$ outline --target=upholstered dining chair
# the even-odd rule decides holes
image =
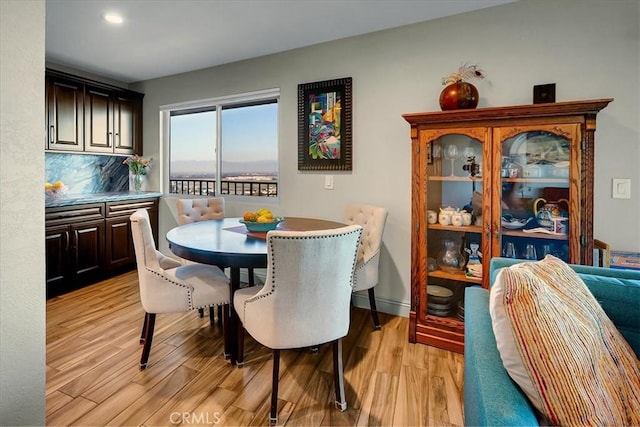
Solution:
[[[319,231],[293,231],[275,230],[267,233],[267,280],[264,285],[240,289],[235,292],[233,304],[241,322],[238,326],[238,361],[240,366],[243,362],[244,329],[257,341],[273,351],[273,366],[270,420],[271,424],[277,423],[277,403],[280,350],[285,349],[304,348],[332,342],[336,406],[343,411],[347,408],[344,390],[342,363],[342,338],[348,334],[350,318],[350,300],[357,253],[362,227],[353,225],[335,229]]]
[[[382,244],[382,239],[388,213],[386,209],[381,207],[364,204],[351,204],[346,206],[344,221],[347,224],[357,224],[363,226],[363,232],[358,253],[358,261],[356,267],[353,291],[368,290],[370,308],[373,322],[376,329],[381,329],[376,305],[374,287],[378,284],[380,251]]]
[[[221,219],[225,217],[225,201],[223,197],[209,197],[211,198],[189,199],[177,198],[177,205],[178,221],[180,225],[200,221],[216,219]],[[256,283],[256,280],[253,269],[248,269],[248,282],[251,287]]]
[[[140,369],[146,369],[152,343],[156,314],[163,313],[185,312],[196,309],[217,306],[223,306],[229,311],[230,295],[230,288],[228,279],[218,267],[194,263],[187,265],[183,265],[178,261],[165,256],[156,249],[148,214],[147,210],[139,209],[130,216],[131,225],[136,257],[141,302],[145,311],[145,315],[140,343],[144,345],[140,362]]]
[[[178,218],[179,225],[200,221],[217,219],[221,219],[225,217],[225,201],[223,197],[213,197],[209,198],[189,199],[176,199]]]

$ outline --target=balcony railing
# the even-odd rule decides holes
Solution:
[[[237,180],[221,180],[221,195],[238,195],[268,197],[276,197],[278,194],[278,185],[277,181],[261,181],[247,180],[243,181]],[[216,196],[215,187],[216,180],[202,179],[170,179],[170,194],[181,194],[211,196]]]

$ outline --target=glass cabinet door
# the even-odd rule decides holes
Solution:
[[[493,205],[500,206],[495,219],[496,227],[500,229],[493,252],[504,257],[532,260],[539,260],[550,254],[568,262],[575,262],[579,249],[570,247],[571,236],[580,232],[571,226],[578,223],[579,208],[576,203],[579,179],[576,165],[579,159],[579,151],[576,143],[578,128],[574,125],[559,125],[545,129],[536,128],[526,129],[496,129],[494,135],[500,149],[495,151],[493,174],[498,175],[500,191],[496,193]]]
[[[486,243],[483,239],[483,176],[486,176],[483,139],[486,133],[484,129],[475,131],[466,129],[445,134],[425,132],[427,150],[426,159],[427,176],[425,200],[427,212],[426,217],[426,249],[427,281],[426,285],[427,303],[423,315],[438,318],[456,318],[462,322],[464,318],[464,287],[474,284],[483,284],[483,256]]]

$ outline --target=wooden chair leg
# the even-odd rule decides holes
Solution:
[[[334,375],[335,395],[336,399],[335,402],[336,408],[343,412],[347,410],[347,405],[344,388],[343,362],[342,359],[342,338],[337,340],[333,341],[332,345],[333,351],[333,363]]]
[[[215,312],[216,306],[210,306],[209,309],[209,314],[210,326],[215,326]]]
[[[231,334],[235,331],[231,331],[231,323],[230,304],[226,304],[221,306],[223,311],[223,325],[224,353],[225,359],[232,359],[231,344]],[[231,360],[232,365],[234,360]]]
[[[248,282],[249,286],[254,286],[255,284],[254,269],[252,268],[248,268]]]
[[[218,317],[217,322],[219,327],[223,326],[223,307],[222,305],[218,305],[217,308],[217,315]]]
[[[274,348],[273,353],[273,363],[272,386],[271,398],[270,421],[270,425],[277,425],[277,401],[278,393],[279,371],[280,350]]]
[[[200,318],[203,318],[204,316],[204,309],[200,308],[199,310],[198,308],[198,314]]]
[[[148,320],[148,317],[146,313],[145,314],[145,315],[142,328],[140,340],[140,344],[144,344],[146,339],[146,332]]]
[[[245,329],[241,321],[237,321],[237,329],[236,333],[237,341],[237,349],[236,363],[240,368],[244,363],[244,353]]]
[[[145,330],[144,334],[145,338],[142,354],[140,362],[140,369],[142,370],[146,369],[150,353],[153,335],[155,323],[156,315],[155,313],[145,313]]]
[[[370,306],[371,313],[375,329],[381,329],[381,327],[376,306],[374,289],[373,287],[368,289],[368,291]]]

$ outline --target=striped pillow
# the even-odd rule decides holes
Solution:
[[[577,273],[561,260],[548,255],[543,261],[522,263],[501,269],[491,290],[490,307],[493,328],[502,361],[511,378],[520,386],[535,407],[554,425],[640,425],[640,364],[631,348],[602,309]]]

